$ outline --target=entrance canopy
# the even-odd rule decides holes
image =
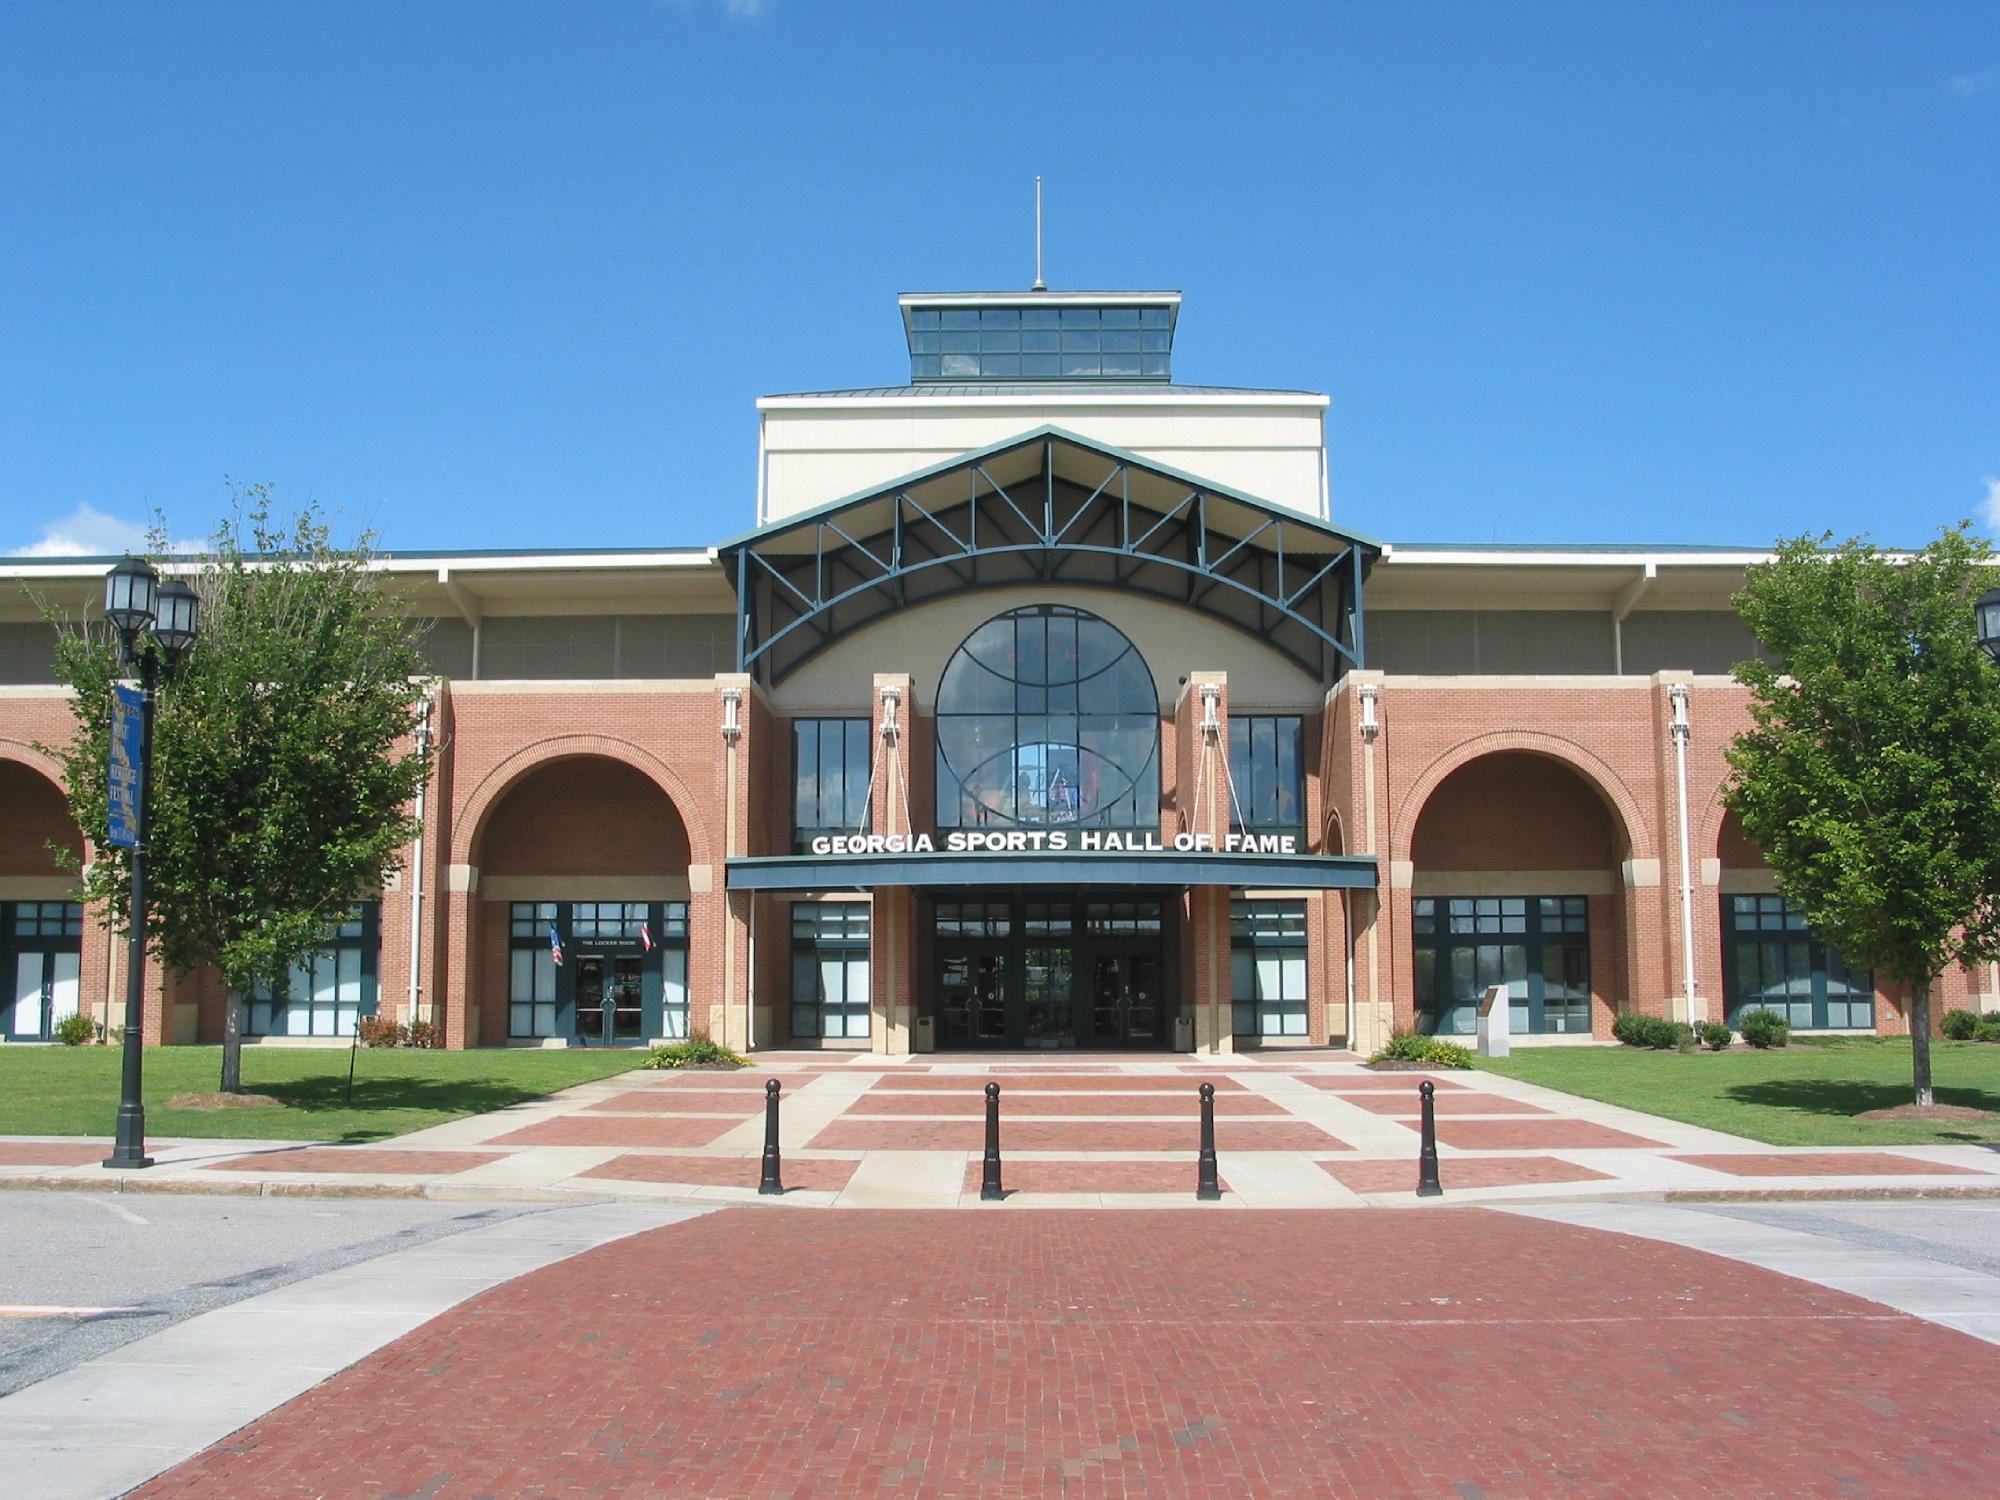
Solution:
[[[734,538],[718,549],[735,578],[738,608],[738,668],[776,684],[832,642],[896,610],[969,589],[1048,584],[1113,587],[1191,608],[1259,638],[1328,685],[1363,662],[1363,583],[1382,546],[1309,517],[1046,425],[1017,437]]]
[[[1373,856],[1280,855],[1197,853],[1033,853],[1001,856],[973,853],[933,853],[735,857],[725,865],[728,889],[794,892],[870,889],[879,886],[976,888],[1029,886],[1092,887],[1163,887],[1208,886],[1280,889],[1375,889],[1379,875]]]

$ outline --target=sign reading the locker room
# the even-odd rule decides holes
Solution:
[[[1199,854],[1298,855],[1298,836],[1290,834],[1232,832],[1219,839],[1205,833],[1181,833],[1164,840],[1158,831],[1129,832],[1084,830],[1016,830],[1000,831],[956,830],[941,835],[943,852],[961,854],[1061,853],[1091,855]],[[900,855],[938,852],[939,842],[930,834],[889,834],[821,835],[811,841],[812,855]]]

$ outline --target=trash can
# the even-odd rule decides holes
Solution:
[[[1190,1015],[1177,1015],[1174,1020],[1173,1043],[1175,1052],[1192,1053],[1195,1049],[1195,1037],[1194,1018]]]
[[[921,1054],[929,1054],[935,1052],[935,1017],[918,1017],[914,1024],[913,1048],[915,1052]]]

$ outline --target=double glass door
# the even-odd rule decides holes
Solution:
[[[613,1002],[613,1041],[634,1042],[644,1039],[641,969],[640,957],[584,955],[577,960],[576,995],[578,1037],[593,1043],[603,1036],[603,1008],[607,995]]]
[[[78,1010],[80,962],[78,951],[25,951],[12,955],[8,1004],[0,1032],[8,1041],[52,1040],[55,1026]]]
[[[934,914],[933,1012],[938,1020],[938,1044],[944,1048],[1143,1048],[1163,1045],[1169,1028],[1160,901],[1103,902],[1079,899],[1051,900],[1038,892],[1032,900],[939,901]]]

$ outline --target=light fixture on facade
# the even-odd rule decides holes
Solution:
[[[1687,684],[1676,683],[1669,686],[1670,716],[1670,733],[1675,740],[1685,743],[1692,731],[1688,713],[1689,691]]]
[[[1203,734],[1210,741],[1218,740],[1220,728],[1218,712],[1221,689],[1218,683],[1202,683],[1198,687],[1202,711],[1200,726]]]
[[[726,743],[733,747],[738,741],[742,733],[740,717],[742,689],[737,687],[726,687],[722,689],[723,719],[720,732]]]
[[[894,745],[898,739],[899,731],[897,712],[901,694],[900,686],[885,686],[881,688],[882,716],[880,730],[881,739],[887,744]]]
[[[1379,694],[1379,686],[1373,683],[1360,685],[1358,692],[1360,707],[1359,730],[1364,742],[1372,745],[1380,734],[1380,724],[1377,717],[1377,702]]]

